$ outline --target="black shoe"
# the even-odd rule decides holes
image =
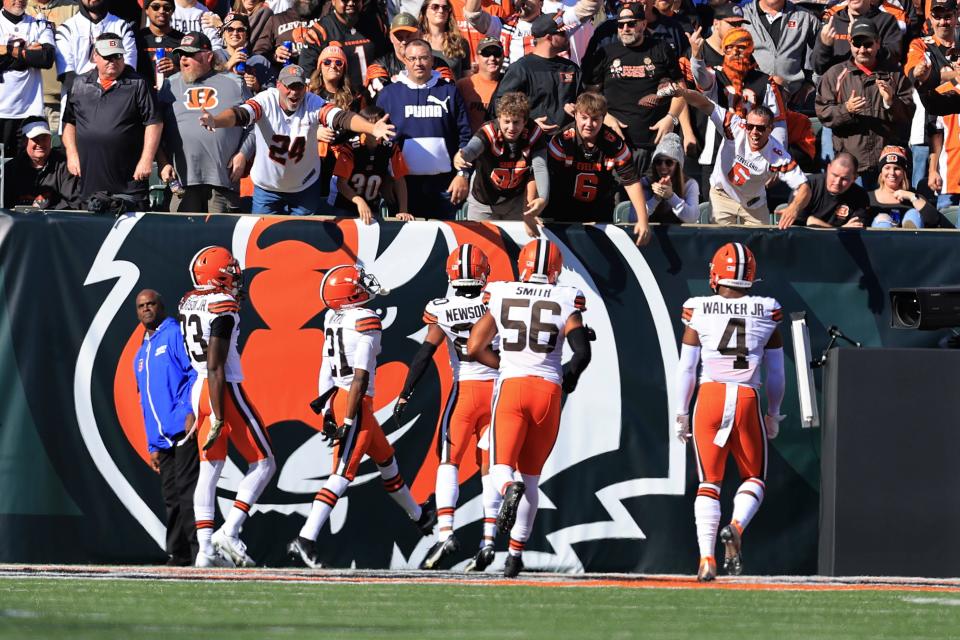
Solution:
[[[525,484],[522,482],[513,482],[508,487],[503,497],[502,503],[498,513],[496,522],[499,532],[504,535],[508,534],[515,524],[519,503],[525,491]]]
[[[166,566],[179,567],[193,566],[194,562],[190,557],[184,557],[170,556],[166,562]]]
[[[516,578],[522,569],[523,571],[524,565],[521,556],[508,555],[505,563],[504,572],[504,578]]]
[[[482,572],[493,562],[495,555],[494,548],[491,546],[485,546],[479,550],[475,557],[469,562],[465,568],[465,572]]]
[[[415,523],[423,536],[431,535],[437,522],[437,514],[436,509],[433,505],[433,497],[421,504],[422,513],[420,519]]]
[[[739,529],[732,523],[724,527],[720,532],[720,539],[724,545],[725,553],[723,566],[726,572],[731,575],[741,575],[743,569],[742,565],[741,546],[741,535]]]
[[[299,536],[287,545],[287,553],[291,560],[300,562],[309,568],[314,569],[322,568],[322,563],[318,560],[314,541]]]
[[[452,536],[443,541],[437,541],[429,551],[420,566],[420,569],[432,570],[433,569],[438,569],[442,561],[450,557],[459,550],[459,544],[456,537]]]

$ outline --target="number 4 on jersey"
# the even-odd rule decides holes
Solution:
[[[746,337],[746,320],[743,318],[731,318],[728,323],[720,340],[720,344],[717,351],[724,356],[734,356],[733,369],[747,369],[749,366],[747,359],[748,351]]]

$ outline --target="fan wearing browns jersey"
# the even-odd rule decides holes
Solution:
[[[502,501],[497,517],[498,531],[511,535],[503,577],[515,578],[523,568],[522,553],[533,527],[538,505],[540,475],[559,433],[562,393],[572,393],[591,358],[590,340],[580,314],[586,310],[585,299],[579,288],[557,284],[563,264],[560,248],[548,239],[530,241],[521,251],[518,262],[519,282],[492,282],[484,289],[488,311],[472,328],[467,344],[467,356],[500,371],[495,387],[490,432],[490,475]],[[566,369],[560,364],[565,341],[574,353]],[[491,343],[497,333],[500,337],[500,354],[492,352]],[[514,472],[520,472],[522,480],[515,480]]]
[[[458,469],[472,442],[482,446],[491,417],[490,410],[493,388],[498,372],[468,356],[465,350],[472,326],[486,313],[487,307],[480,297],[491,270],[488,258],[477,246],[466,243],[456,248],[448,257],[446,269],[453,296],[435,299],[426,305],[423,318],[427,331],[423,344],[412,362],[402,391],[394,409],[394,415],[399,425],[408,402],[417,384],[422,378],[440,345],[446,343],[454,383],[439,422],[437,440],[438,466],[435,491],[438,517],[438,540],[428,552],[420,567],[426,569],[435,569],[460,548],[454,533],[454,516],[459,494]],[[494,558],[495,521],[500,498],[487,472],[489,461],[486,451],[478,446],[473,451],[482,472],[484,519],[481,548],[467,570],[483,571]]]
[[[623,187],[636,213],[637,221],[634,230],[638,247],[647,244],[651,237],[648,222],[648,214],[642,188],[630,150],[625,141],[603,122],[607,112],[607,100],[596,92],[586,92],[579,95],[575,104],[574,121],[553,136],[548,146],[548,164],[552,178],[549,205],[544,216],[562,222],[611,222],[617,184]]]
[[[454,157],[454,166],[459,170],[474,169],[470,193],[467,200],[467,212],[469,220],[524,220],[531,235],[535,235],[536,218],[546,206],[549,189],[546,156],[547,136],[537,123],[530,119],[530,109],[527,97],[518,91],[502,95],[498,102],[496,119],[485,123]]]
[[[743,481],[734,498],[731,522],[719,532],[725,549],[724,568],[729,574],[738,575],[742,572],[741,537],[763,501],[767,466],[767,440],[777,437],[780,422],[785,418],[780,413],[785,386],[782,338],[777,327],[783,314],[780,304],[773,298],[751,295],[749,291],[756,280],[757,265],[752,250],[740,243],[727,243],[717,250],[710,265],[710,285],[715,295],[690,298],[683,305],[682,319],[685,326],[675,384],[680,403],[676,410],[677,436],[683,443],[693,439],[700,485],[694,503],[695,520],[700,554],[698,581],[713,581],[717,574],[714,552],[721,513],[719,498],[728,454],[732,454]],[[689,405],[697,385],[697,368],[702,361],[702,367],[691,435]],[[761,364],[764,368],[767,400],[766,414],[762,416],[759,390],[761,383]]]
[[[380,351],[382,324],[377,312],[363,306],[377,295],[389,292],[359,265],[338,265],[327,271],[320,285],[320,296],[328,311],[324,318],[324,344],[319,383],[319,397],[310,404],[317,414],[324,414],[323,437],[334,450],[333,470],[314,499],[310,513],[298,536],[287,547],[288,555],[311,568],[321,567],[314,545],[320,530],[339,500],[355,477],[362,459],[368,455],[377,466],[388,494],[403,509],[424,535],[430,534],[436,522],[436,511],[416,503],[400,473],[394,452],[373,412],[377,358]]]

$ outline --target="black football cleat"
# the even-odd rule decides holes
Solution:
[[[299,536],[287,545],[287,550],[288,556],[295,562],[299,562],[312,569],[318,569],[323,567],[317,556],[315,542]]]
[[[741,575],[743,571],[741,549],[741,537],[739,529],[732,523],[724,527],[720,532],[720,538],[725,550],[723,567],[725,571],[730,575]]]
[[[421,517],[415,523],[423,536],[431,535],[437,522],[437,514],[432,497],[420,505],[422,510]]]
[[[508,487],[503,497],[502,503],[498,513],[496,523],[499,532],[504,535],[508,534],[515,524],[519,503],[525,491],[525,484],[522,482],[513,482]]]
[[[493,561],[495,557],[495,554],[493,546],[485,546],[479,550],[475,557],[469,561],[465,568],[465,572],[483,572]]]
[[[443,561],[456,553],[459,549],[459,544],[455,536],[452,536],[443,541],[439,541],[433,545],[420,565],[420,569],[431,570],[438,569]]]
[[[504,567],[504,578],[516,578],[524,567],[523,561],[521,556],[508,555]]]

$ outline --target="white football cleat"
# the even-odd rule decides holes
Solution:
[[[235,565],[232,560],[223,556],[215,550],[213,555],[208,555],[201,551],[197,555],[195,563],[195,566],[199,568],[213,568],[217,567],[222,568],[233,568]]]
[[[227,535],[221,528],[214,533],[211,540],[214,547],[220,554],[231,559],[234,564],[239,567],[253,567],[257,565],[252,558],[246,553],[246,545],[238,538],[234,538]]]

